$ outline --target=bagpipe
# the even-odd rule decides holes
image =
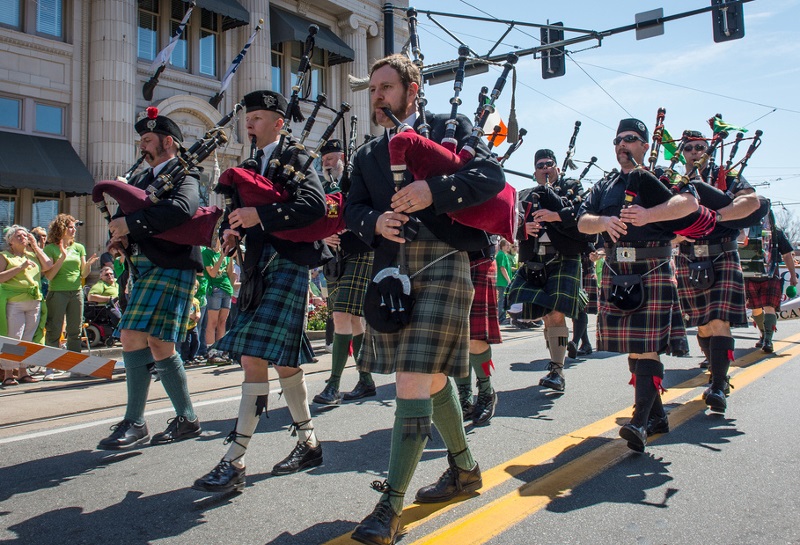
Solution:
[[[502,71],[488,100],[480,109],[471,134],[462,149],[457,151],[456,129],[459,123],[457,119],[458,108],[462,102],[460,96],[465,76],[465,68],[469,53],[468,46],[460,46],[458,62],[454,85],[454,96],[450,99],[451,112],[441,144],[430,140],[430,127],[427,122],[425,110],[426,102],[421,87],[418,93],[419,123],[417,131],[399,121],[392,115],[387,114],[397,127],[397,134],[389,140],[389,152],[393,176],[402,178],[407,170],[417,180],[422,180],[435,176],[451,175],[465,167],[475,156],[479,141],[485,136],[484,127],[489,116],[495,109],[495,104],[518,57],[510,53]],[[507,182],[502,191],[484,203],[448,213],[450,219],[467,226],[483,230],[491,234],[497,234],[512,240],[517,226],[516,209],[516,190]],[[422,61],[416,30],[416,10],[410,8],[407,13],[415,64],[421,67]]]
[[[117,202],[121,211],[127,215],[149,207],[167,197],[177,178],[195,169],[221,145],[228,141],[224,128],[242,108],[243,104],[239,103],[227,114],[188,149],[179,153],[175,162],[161,171],[151,184],[144,190],[127,183],[128,177],[135,172],[137,165],[131,168],[124,177],[125,181],[115,180],[100,181],[93,188],[92,199],[108,222],[112,219],[105,201],[107,195]],[[177,244],[187,245],[210,246],[222,215],[222,210],[215,206],[199,207],[191,219],[180,225],[154,236]],[[140,157],[139,164],[144,157]]]

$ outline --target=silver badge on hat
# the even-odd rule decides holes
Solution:
[[[263,96],[263,100],[265,107],[270,108],[274,108],[277,104],[277,99],[272,95],[264,94]]]
[[[146,125],[148,128],[148,129],[152,130],[156,127],[157,123],[158,122],[154,119],[152,119],[147,121]]]
[[[646,127],[643,122],[639,121],[638,120],[637,126],[640,131],[644,132],[646,129]]]

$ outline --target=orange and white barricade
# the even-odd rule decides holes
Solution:
[[[87,355],[2,336],[0,336],[0,358],[30,366],[38,366],[52,368],[100,378],[111,379],[114,368],[116,364],[116,360]]]

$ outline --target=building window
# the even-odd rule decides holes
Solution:
[[[283,47],[282,43],[273,44],[271,55],[271,90],[276,92],[283,93],[283,61],[284,63]]]
[[[61,199],[60,193],[46,192],[35,192],[32,204],[32,226],[40,226],[48,229],[50,223],[59,213]]]
[[[138,57],[150,61],[154,60],[158,52],[158,0],[139,0],[138,20],[137,53]]]
[[[21,100],[4,97],[0,97],[0,126],[15,129],[21,129]]]
[[[62,24],[63,26],[63,5],[62,0],[36,0],[36,32],[38,33],[61,38],[63,34]]]
[[[0,0],[0,25],[4,25],[20,29],[21,27],[21,4],[22,0]]]
[[[187,36],[191,34],[191,17],[172,52],[170,63],[176,68],[189,69],[189,60]],[[172,35],[173,37],[179,26],[190,5],[181,0],[171,0],[170,38]]]
[[[219,29],[219,17],[212,12],[205,9],[201,9],[200,41],[200,65],[199,70],[201,74],[214,77],[217,75],[217,48]]]
[[[303,87],[300,97],[314,99],[321,93],[326,93],[327,59],[327,52],[319,48],[315,48],[312,55],[310,69],[306,76]],[[295,83],[303,52],[304,43],[295,41],[292,42],[291,75],[292,80],[289,84],[289,88]]]
[[[16,212],[17,190],[9,190],[0,190],[0,231],[5,228],[16,223]]]
[[[40,132],[58,135],[63,135],[64,117],[65,109],[61,107],[37,103],[35,107],[35,131]]]

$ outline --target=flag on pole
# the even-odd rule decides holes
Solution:
[[[189,4],[189,7],[175,32],[166,47],[161,50],[151,65],[150,71],[156,73],[143,85],[143,97],[148,101],[152,100],[154,90],[159,81],[158,78],[164,70],[169,62],[173,52],[177,44],[183,33],[190,16],[196,4],[196,0],[192,0]]]
[[[714,134],[718,134],[719,132],[724,131],[729,133],[736,132],[749,132],[746,128],[736,126],[723,122],[721,118],[715,116],[715,117],[709,120],[710,125],[713,130]]]
[[[484,128],[485,135],[488,141],[493,142],[493,146],[496,147],[502,144],[508,136],[508,129],[496,108],[487,118]],[[495,136],[495,127],[500,127],[499,132],[498,130]]]
[[[677,147],[676,143],[666,129],[664,127],[662,134],[662,144],[664,152],[664,159],[669,162],[675,155],[677,151]],[[685,164],[685,158],[681,155],[678,160],[683,164]]]
[[[255,38],[258,32],[262,29],[264,21],[260,18],[259,23],[251,35],[242,49],[232,62],[222,79],[219,91],[208,101],[212,106],[217,107],[224,93],[229,86],[233,76],[247,53]]]

